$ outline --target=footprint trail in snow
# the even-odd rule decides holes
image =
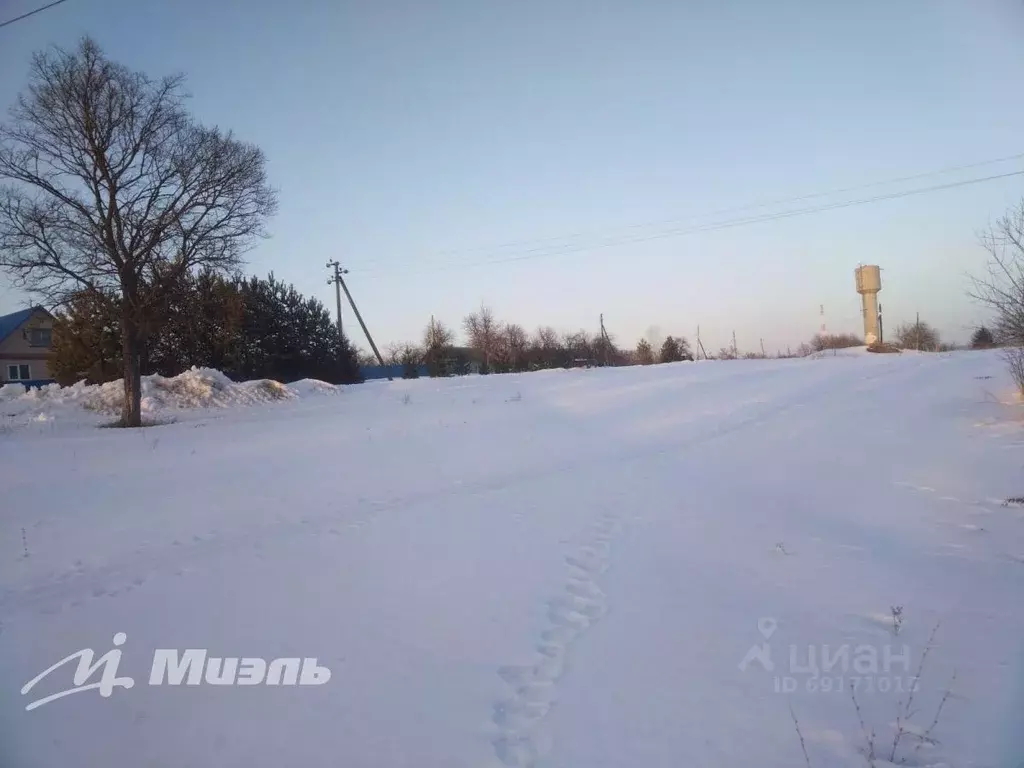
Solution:
[[[528,768],[534,766],[549,747],[549,738],[542,730],[543,722],[556,701],[558,682],[565,673],[572,644],[607,612],[607,598],[597,581],[609,566],[612,543],[621,531],[621,523],[615,515],[605,514],[594,523],[589,542],[565,559],[570,572],[561,592],[547,602],[548,624],[535,648],[537,661],[530,665],[499,667],[498,674],[511,689],[511,694],[495,704],[492,719],[499,733],[492,741],[495,753],[501,765]]]

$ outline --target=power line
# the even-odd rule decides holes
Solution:
[[[31,11],[3,22],[0,22],[0,28],[2,28],[27,18],[68,1],[66,0],[55,0],[55,1]]]
[[[533,248],[512,256],[475,262],[464,262],[422,267],[434,271],[446,271],[452,269],[462,269],[558,256],[584,251],[600,249],[719,230],[839,209],[934,192],[1024,175],[1024,169],[1010,172],[863,198],[766,214],[685,228],[676,228],[646,235],[608,239],[603,242],[587,243],[565,248]],[[408,271],[409,267],[397,265],[366,270],[353,271],[370,276],[376,273],[402,269]]]
[[[886,185],[902,183],[1023,159],[1024,152],[1012,155],[971,163],[945,167],[940,169],[856,185],[816,192],[803,195],[723,208],[697,215],[671,218],[628,225],[618,228],[623,233],[635,230],[715,217],[728,214],[806,201],[834,195],[860,191]],[[460,249],[448,249],[436,252],[431,256],[446,256],[467,255],[475,253],[490,253],[532,245],[551,244],[547,247],[556,247],[554,243],[588,237],[601,237],[601,232],[589,231],[547,237],[522,239],[490,245]],[[365,262],[372,269],[380,260]],[[530,251],[542,249],[538,247]],[[359,272],[367,272],[362,268]]]

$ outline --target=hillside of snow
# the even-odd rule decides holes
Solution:
[[[313,382],[233,384],[214,371],[146,382],[146,414],[165,424],[142,430],[100,429],[118,410],[116,386],[0,392],[0,457],[4,494],[0,517],[0,765],[33,768],[60,766],[352,766],[356,768],[621,768],[851,766],[1013,767],[1024,762],[1024,507],[1010,500],[1024,495],[1024,413],[996,352],[875,356],[853,352],[814,359],[712,362],[367,384],[338,388]],[[189,685],[150,684],[151,664],[160,649],[224,659],[309,659],[331,673],[323,685],[237,685],[237,668],[217,662]],[[96,660],[118,647],[116,675],[133,687],[88,688],[26,711],[31,702],[101,679],[68,663],[22,692],[45,669],[83,648],[93,649]]]

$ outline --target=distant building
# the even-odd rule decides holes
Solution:
[[[53,315],[43,307],[37,306],[0,317],[0,384],[19,383],[28,386],[39,386],[54,382],[50,369],[49,362],[52,352],[52,339]]]

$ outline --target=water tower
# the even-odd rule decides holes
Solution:
[[[862,296],[862,310],[864,326],[864,336],[866,344],[871,345],[879,340],[879,316],[877,295],[881,288],[880,277],[880,267],[876,265],[862,265],[855,269],[856,290]]]

